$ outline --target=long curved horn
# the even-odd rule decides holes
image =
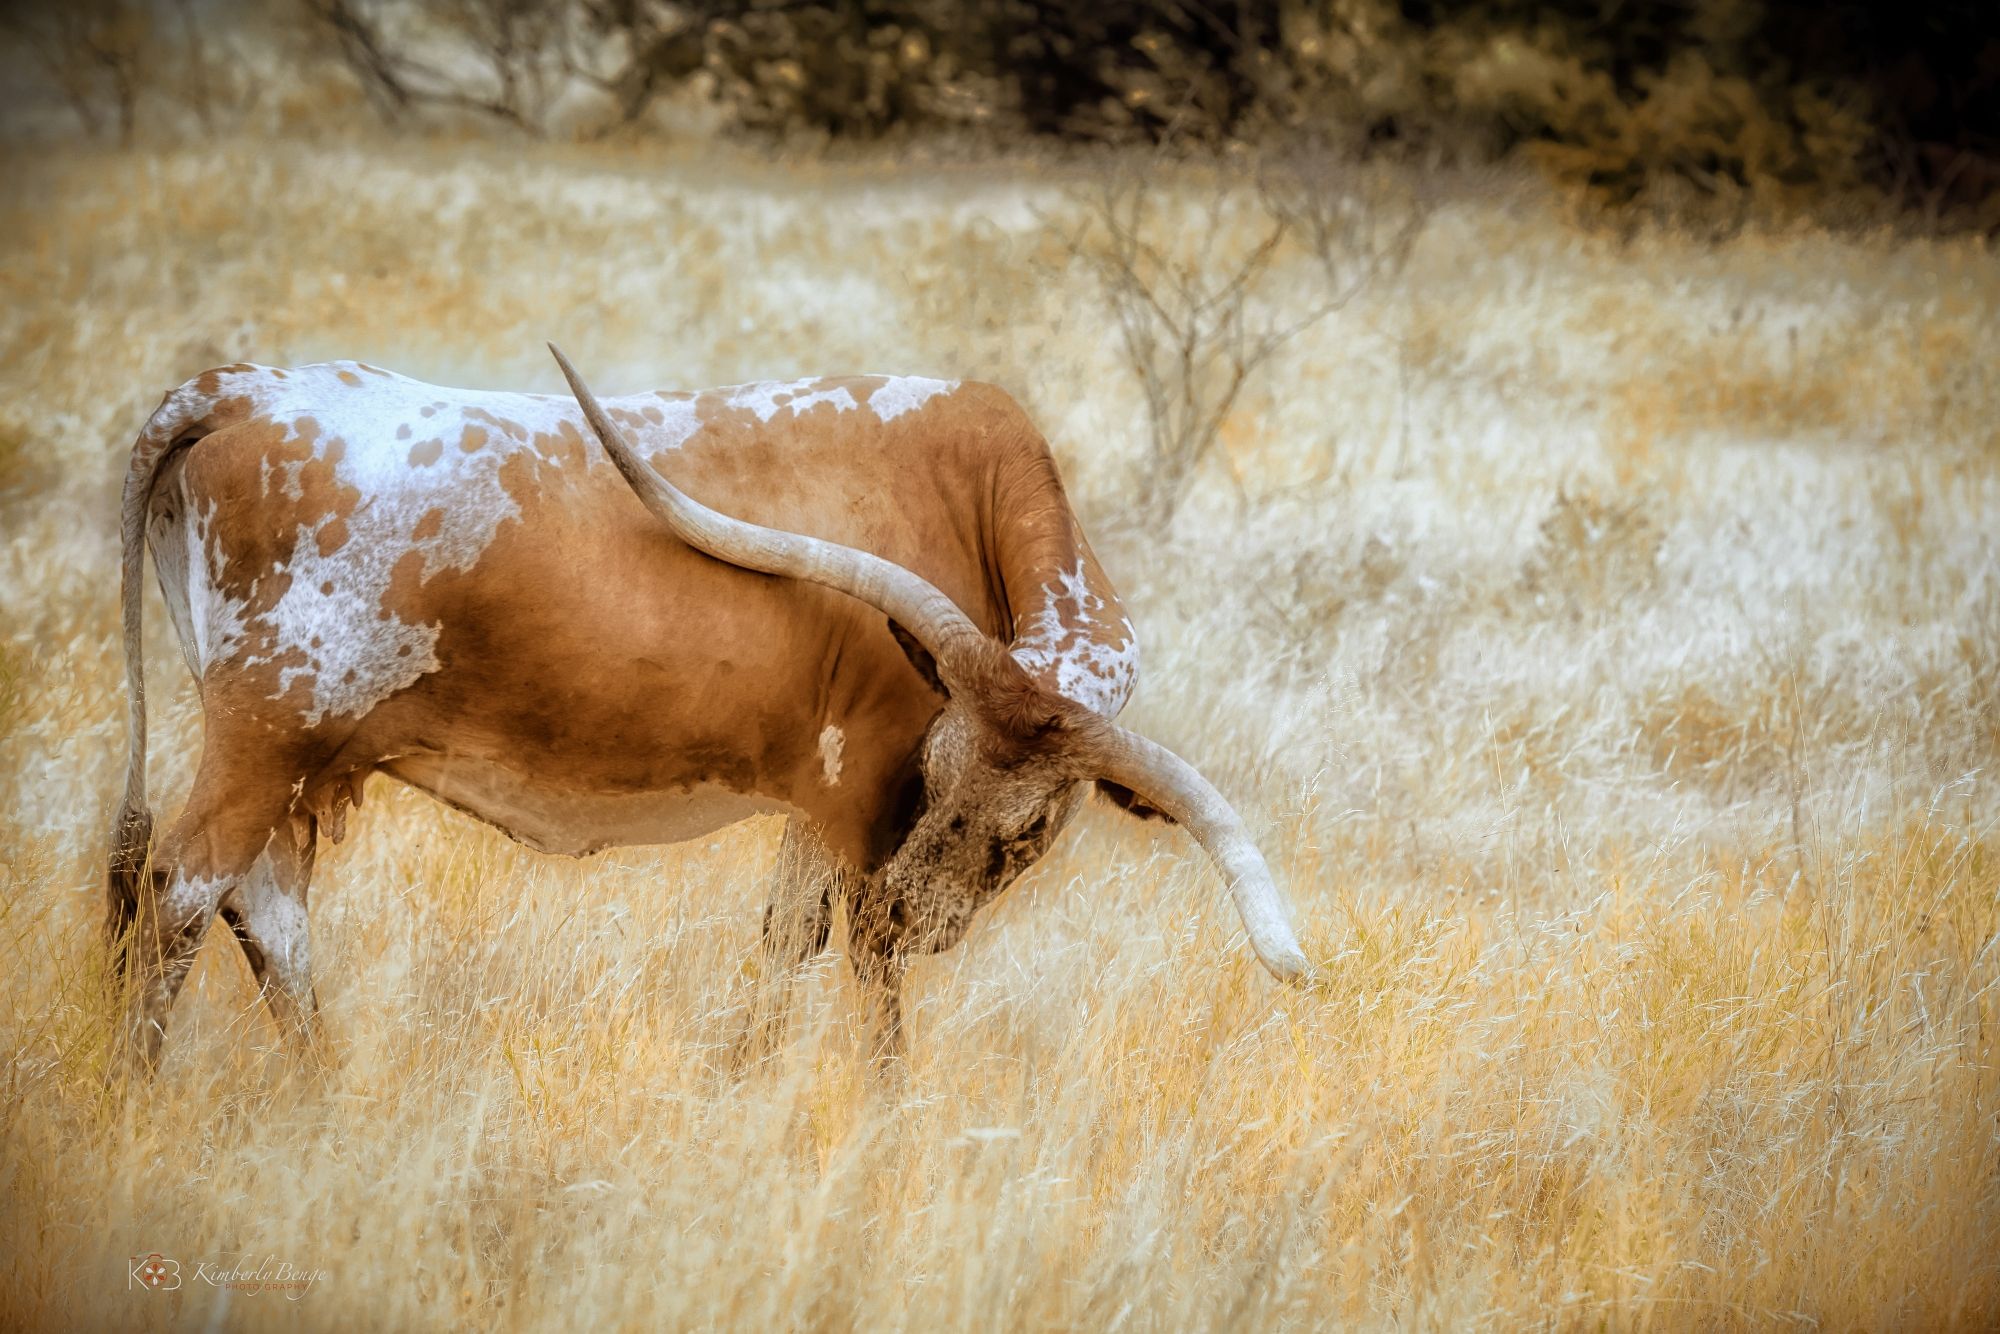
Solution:
[[[549,346],[595,434],[641,501],[681,539],[704,553],[752,570],[806,580],[841,591],[876,607],[902,626],[933,656],[946,686],[953,691],[973,680],[982,656],[995,650],[993,642],[944,593],[915,573],[872,554],[832,542],[757,525],[718,513],[687,496],[641,459],[603,409],[562,352],[552,342]]]
[[[1186,827],[1221,870],[1258,958],[1272,975],[1282,981],[1305,981],[1312,972],[1293,931],[1287,911],[1264,860],[1233,808],[1197,770],[1166,748],[1116,725],[1107,724],[1100,741],[1084,752],[1084,760],[1096,774],[1128,788]]]

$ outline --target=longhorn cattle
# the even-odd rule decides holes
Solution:
[[[319,1048],[306,899],[318,838],[339,838],[371,775],[387,774],[544,851],[580,857],[606,847],[683,841],[763,810],[788,815],[762,947],[777,978],[825,947],[834,903],[848,910],[850,960],[877,1013],[878,1043],[896,1050],[903,961],[956,943],[975,911],[1046,851],[1092,782],[1129,809],[1182,823],[1222,869],[1258,957],[1281,979],[1307,970],[1264,862],[1226,801],[1179,758],[1112,722],[1136,683],[1136,635],[1072,514],[1049,447],[1014,400],[992,385],[906,377],[826,378],[596,400],[563,360],[575,397],[443,389],[358,363],[213,369],[171,391],[137,437],[123,494],[121,591],[130,701],[129,774],[112,833],[107,931],[133,981],[124,1041],[138,1070],[156,1063],[168,1011],[213,917],[228,921],[277,1019],[309,1053]],[[152,848],[141,633],[144,552],[147,546],[205,717],[204,749],[184,811]]]

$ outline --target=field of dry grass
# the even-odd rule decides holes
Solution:
[[[0,236],[0,1322],[15,1328],[553,1328],[1990,1327],[2000,1322],[2000,786],[2000,262],[1973,245],[1751,233],[1722,245],[1578,233],[1531,197],[1446,198],[1404,269],[1286,349],[1244,397],[1171,532],[1133,518],[1144,411],[1089,275],[1049,234],[1074,176],[1032,164],[779,166],[711,151],[303,141],[134,152],[11,149]],[[1291,896],[1323,986],[1275,989],[1245,949],[1212,874],[1184,840],[1096,807],[946,955],[914,968],[910,1067],[897,1088],[871,1089],[844,963],[822,961],[781,1058],[737,1084],[716,1075],[777,843],[769,820],[686,846],[556,862],[379,780],[350,839],[324,853],[311,907],[321,993],[341,1063],[326,1090],[291,1077],[237,952],[212,939],[177,1010],[158,1084],[121,1108],[102,1093],[110,1026],[95,947],[103,834],[124,761],[113,503],[127,445],[162,391],[211,363],[355,357],[444,383],[556,389],[542,339],[557,338],[603,391],[855,370],[980,376],[1011,387],[1041,420],[1149,653],[1129,723],[1182,751],[1240,805]],[[155,784],[170,812],[199,751],[199,709],[156,598],[148,622]],[[320,1273],[305,1293],[247,1292],[197,1280],[195,1263],[247,1257]],[[161,1251],[189,1275],[177,1293],[131,1292],[126,1257]],[[1281,255],[1272,292],[1311,280],[1301,258]]]

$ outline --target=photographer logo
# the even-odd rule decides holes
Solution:
[[[180,1267],[178,1262],[156,1252],[141,1256],[130,1256],[128,1267],[128,1289],[135,1287],[153,1291],[171,1291],[181,1287]]]
[[[184,1270],[182,1262],[158,1252],[128,1258],[128,1290],[173,1291],[181,1289],[185,1278],[197,1290],[204,1285],[252,1296],[275,1293],[295,1301],[330,1279],[328,1270],[287,1260],[273,1254],[245,1251],[233,1255],[189,1261]]]

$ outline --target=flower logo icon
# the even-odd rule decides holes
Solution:
[[[179,1263],[156,1252],[143,1256],[131,1256],[128,1268],[128,1289],[136,1284],[150,1291],[170,1291],[179,1288],[181,1281]]]

